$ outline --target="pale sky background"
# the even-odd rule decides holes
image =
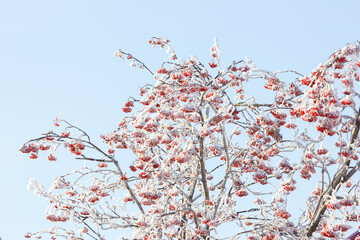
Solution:
[[[79,165],[69,158],[51,164],[44,158],[32,160],[18,151],[24,142],[51,129],[51,121],[61,113],[63,118],[84,129],[95,139],[101,134],[113,130],[122,116],[121,107],[128,97],[137,95],[139,87],[152,80],[148,73],[130,68],[127,63],[115,58],[112,54],[119,48],[140,58],[154,71],[167,57],[165,50],[153,49],[146,42],[153,36],[170,37],[172,46],[181,59],[193,54],[205,63],[210,60],[209,51],[215,35],[218,39],[224,64],[249,56],[257,63],[257,67],[273,71],[293,69],[306,75],[321,62],[326,60],[333,51],[360,39],[360,1],[313,0],[291,1],[287,0],[237,1],[200,1],[192,0],[172,1],[140,0],[136,1],[50,0],[1,0],[0,8],[0,135],[1,164],[0,169],[0,237],[4,240],[22,239],[25,233],[47,228],[50,223],[43,218],[47,202],[43,199],[39,199],[26,189],[28,178],[35,177],[48,188],[53,178]],[[130,154],[123,158],[132,158]]]

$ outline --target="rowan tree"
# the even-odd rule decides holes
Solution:
[[[57,224],[52,229],[28,234],[24,237],[40,238],[42,234],[50,234],[53,239],[58,236],[70,239],[104,239],[104,232],[109,229],[118,229],[120,235],[124,228],[131,229],[133,239],[241,239],[256,240],[283,239],[312,239],[345,238],[360,219],[359,204],[359,181],[353,177],[359,171],[359,93],[360,43],[349,44],[333,53],[324,63],[320,63],[311,73],[305,76],[295,71],[282,71],[274,72],[258,69],[250,59],[235,61],[225,68],[220,65],[220,52],[216,40],[210,50],[211,62],[203,64],[194,55],[185,60],[178,58],[167,39],[153,37],[147,42],[154,47],[166,48],[170,58],[153,73],[142,61],[128,53],[118,50],[114,56],[129,62],[131,66],[146,70],[154,80],[140,89],[140,97],[131,96],[122,109],[124,115],[113,132],[100,135],[106,146],[96,146],[85,131],[62,119],[55,119],[56,129],[26,143],[19,151],[29,154],[30,159],[36,159],[41,151],[47,152],[49,161],[57,161],[57,153],[62,145],[77,159],[86,160],[84,167],[57,177],[48,190],[31,178],[28,188],[51,202],[46,214],[46,219]],[[301,204],[302,211],[289,208],[289,199],[295,194],[307,196]],[[123,151],[132,151],[135,160],[131,166],[124,166],[120,159]],[[313,184],[313,192],[302,192],[301,185]],[[265,94],[250,89],[260,83],[264,88]],[[74,222],[74,229],[65,229],[61,222]],[[231,231],[216,231],[223,226],[231,223]]]

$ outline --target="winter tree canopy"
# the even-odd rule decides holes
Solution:
[[[226,67],[220,63],[221,55],[217,41],[210,48],[211,62],[202,62],[194,56],[184,59],[178,58],[168,39],[154,37],[147,42],[152,46],[165,49],[169,57],[157,70],[152,70],[136,56],[118,49],[114,55],[134,67],[149,72],[148,84],[140,88],[139,96],[131,96],[121,109],[124,117],[120,119],[114,131],[101,135],[104,146],[96,145],[81,126],[75,126],[63,119],[57,118],[54,122],[54,129],[25,143],[20,150],[32,159],[42,156],[45,151],[49,161],[61,161],[57,156],[58,152],[68,151],[76,160],[86,160],[83,167],[56,177],[50,188],[46,189],[34,179],[30,179],[28,188],[36,194],[49,200],[50,204],[46,211],[46,219],[54,223],[54,228],[26,234],[25,238],[37,238],[49,234],[50,238],[81,239],[105,239],[107,229],[116,229],[120,236],[129,228],[133,239],[238,239],[259,240],[282,239],[344,239],[355,230],[360,219],[359,204],[359,179],[354,178],[360,168],[359,153],[360,102],[359,95],[360,42],[349,44],[334,52],[329,49],[329,57],[305,75],[292,70],[273,72],[256,68],[255,63],[250,59],[234,61]],[[124,165],[120,159],[124,151],[133,152],[134,160],[131,166]],[[289,200],[294,193],[305,197],[297,203],[302,210],[290,208]],[[301,187],[310,183],[314,186],[311,192],[303,192]],[[65,228],[62,222],[73,222],[72,229]]]

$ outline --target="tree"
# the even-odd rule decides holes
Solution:
[[[27,188],[51,201],[45,218],[54,222],[72,221],[77,227],[78,232],[67,230],[59,226],[50,230],[26,235],[26,237],[47,233],[72,239],[82,238],[103,239],[104,230],[128,228],[132,230],[133,239],[220,239],[231,236],[237,239],[308,239],[343,238],[352,225],[360,220],[359,203],[359,181],[353,178],[360,166],[358,158],[359,140],[359,93],[360,43],[349,44],[333,53],[326,61],[315,68],[307,77],[295,71],[285,71],[273,72],[257,69],[250,59],[235,61],[225,68],[220,67],[220,52],[216,41],[209,51],[213,61],[204,65],[194,55],[186,60],[179,60],[169,44],[169,40],[155,37],[148,41],[151,46],[167,47],[170,61],[164,62],[155,74],[142,62],[130,54],[120,50],[115,53],[116,57],[131,61],[131,66],[147,70],[156,81],[139,89],[141,98],[129,98],[122,109],[126,116],[122,118],[113,132],[100,136],[107,147],[107,151],[94,144],[86,132],[62,119],[56,119],[55,124],[61,131],[51,131],[24,144],[20,151],[28,154],[31,159],[37,158],[40,151],[49,151],[48,160],[55,161],[58,146],[64,146],[74,157],[88,162],[84,167],[56,178],[50,189],[46,190],[32,178]],[[313,191],[309,192],[302,212],[289,208],[289,200],[303,184],[313,183]],[[117,159],[123,151],[132,151],[136,158],[128,173]],[[234,223],[235,231],[225,234],[217,231],[225,224]],[[257,89],[258,94],[248,95],[249,87],[263,85],[264,90]]]

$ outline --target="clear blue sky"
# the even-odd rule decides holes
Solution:
[[[48,203],[25,189],[29,178],[34,176],[47,187],[54,177],[77,166],[69,157],[52,164],[44,159],[31,160],[17,151],[24,142],[50,129],[52,120],[61,113],[64,118],[88,131],[94,137],[112,130],[122,115],[121,107],[129,95],[136,95],[138,87],[152,80],[147,73],[132,69],[125,63],[113,57],[113,53],[119,48],[132,53],[140,58],[154,70],[167,58],[164,50],[152,49],[146,41],[153,36],[169,37],[179,57],[186,58],[193,53],[206,63],[209,59],[209,48],[213,43],[213,37],[217,36],[223,55],[222,63],[226,63],[249,56],[256,62],[258,67],[274,71],[291,69],[306,74],[323,61],[336,49],[360,39],[360,1],[354,0],[337,1],[333,0],[271,1],[267,0],[257,1],[196,1],[192,0],[172,1],[143,1],[43,0],[11,0],[0,2],[0,131],[1,135],[0,142],[1,161],[0,170],[0,237],[4,240],[21,239],[25,232],[39,230],[48,226],[43,214]]]

